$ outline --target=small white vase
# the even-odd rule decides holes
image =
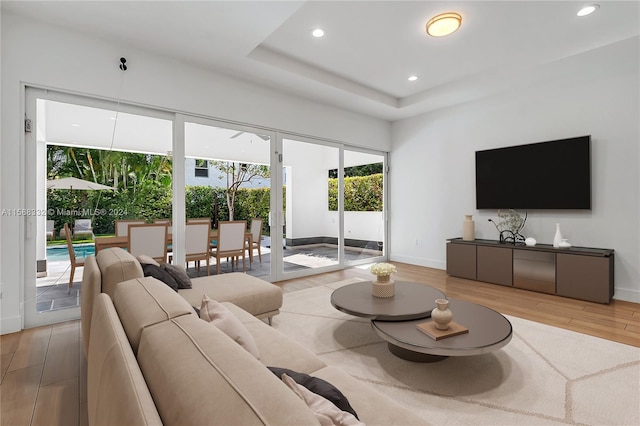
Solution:
[[[436,299],[436,308],[432,309],[431,317],[435,323],[435,327],[439,330],[446,330],[449,328],[449,324],[452,320],[453,316],[452,312],[448,308],[449,301],[445,299]]]
[[[560,247],[560,243],[562,240],[562,235],[560,229],[560,224],[558,223],[556,223],[556,230],[555,235],[553,241],[553,246],[554,248],[558,248]]]
[[[463,222],[463,240],[470,241],[472,241],[476,238],[474,237],[475,231],[475,225],[473,220],[472,219],[472,215],[465,215],[465,219]]]
[[[559,248],[570,248],[572,246],[571,243],[569,243],[567,239],[562,239],[559,244]]]

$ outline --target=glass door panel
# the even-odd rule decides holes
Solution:
[[[306,275],[339,268],[341,264],[340,255],[340,214],[338,208],[338,187],[331,184],[330,171],[339,167],[340,159],[340,151],[338,147],[321,145],[291,138],[282,138],[283,189],[284,231],[283,236],[283,263],[279,272],[282,278]]]
[[[185,187],[185,216],[187,223],[196,219],[208,220],[214,230],[210,242],[211,255],[210,264],[210,274],[216,274],[218,269],[217,259],[215,254],[218,249],[218,241],[215,235],[220,221],[245,221],[247,230],[245,258],[247,274],[271,280],[271,253],[269,221],[271,189],[271,143],[274,137],[272,132],[241,126],[234,126],[209,120],[186,118],[185,127],[184,179]],[[234,258],[221,257],[219,263],[220,274],[243,270],[241,259],[234,264]],[[202,260],[199,272],[195,261],[187,263],[189,275],[206,275],[206,268],[202,267]],[[251,229],[253,220],[262,224],[251,234]],[[254,247],[248,247],[250,239]]]
[[[384,155],[344,149],[344,236],[345,262],[352,265],[377,261],[382,259],[385,255],[385,220],[384,197]]]
[[[27,138],[34,138],[33,144],[28,144],[25,158],[37,166],[33,177],[27,176],[26,205],[33,203],[41,214],[34,218],[35,235],[27,240],[25,260],[35,253],[35,278],[32,274],[29,259],[25,268],[25,325],[29,327],[58,321],[79,316],[80,286],[84,269],[77,260],[75,267],[71,250],[78,261],[95,253],[95,239],[115,236],[115,221],[123,219],[143,219],[148,221],[171,214],[172,204],[171,180],[172,176],[171,158],[167,155],[172,145],[172,123],[170,115],[133,107],[57,93],[27,89],[27,116],[35,118],[35,129]],[[78,179],[67,184],[69,178]]]

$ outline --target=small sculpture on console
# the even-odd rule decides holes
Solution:
[[[502,213],[499,209],[498,213],[499,221],[497,222],[491,219],[487,220],[493,223],[499,233],[499,239],[500,243],[511,243],[515,244],[520,243],[524,243],[525,237],[520,233],[524,227],[527,219],[527,213],[526,211],[524,217],[519,213],[511,209],[507,213]]]

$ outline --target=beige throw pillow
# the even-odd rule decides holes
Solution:
[[[218,302],[209,298],[204,294],[200,310],[200,318],[211,323],[238,343],[256,358],[260,360],[260,355],[255,341],[250,333],[237,317],[234,316],[225,306]]]
[[[307,404],[307,406],[311,409],[322,426],[366,426],[354,416],[350,413],[341,410],[331,402],[325,398],[310,391],[303,386],[298,384],[287,374],[282,374],[282,381]]]

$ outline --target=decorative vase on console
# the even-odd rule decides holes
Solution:
[[[560,229],[560,224],[558,223],[556,223],[556,230],[555,235],[553,241],[553,247],[555,248],[559,248],[562,240],[562,235]]]
[[[452,312],[448,308],[449,301],[445,299],[435,299],[436,307],[432,310],[431,317],[435,323],[435,327],[439,330],[446,330],[449,328],[449,324],[452,320],[453,316]]]
[[[472,219],[472,215],[465,215],[465,219],[463,222],[463,240],[470,241],[472,241],[476,238],[474,237],[475,231],[475,224],[473,220]]]
[[[395,293],[395,284],[391,277],[391,275],[397,271],[396,266],[388,263],[378,263],[370,266],[370,272],[376,276],[376,280],[372,282],[372,296],[383,298],[393,297]]]
[[[570,248],[571,248],[572,244],[568,242],[568,239],[561,239],[560,243],[559,244],[559,248],[565,248],[563,249]]]

